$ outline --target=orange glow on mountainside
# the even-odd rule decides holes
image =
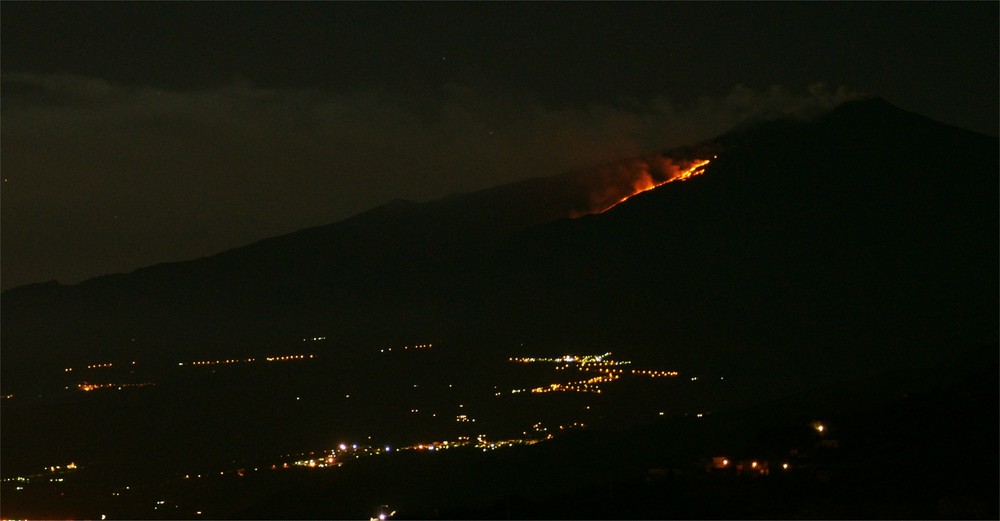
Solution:
[[[645,192],[674,181],[685,181],[695,176],[703,174],[706,166],[710,163],[711,159],[703,159],[693,160],[689,162],[675,163],[669,158],[661,158],[662,164],[658,170],[667,176],[662,179],[658,179],[651,174],[649,164],[645,162],[639,164],[639,170],[635,173],[636,179],[632,186],[632,192],[601,209],[592,213],[603,213],[615,207],[640,193]]]

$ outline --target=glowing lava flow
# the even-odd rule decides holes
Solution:
[[[634,186],[634,191],[630,194],[624,197],[596,213],[603,213],[612,209],[631,198],[641,193],[645,192],[674,181],[685,181],[695,176],[703,174],[705,170],[704,167],[710,163],[710,159],[696,160],[687,168],[679,171],[664,180],[660,181],[654,180],[647,172]]]

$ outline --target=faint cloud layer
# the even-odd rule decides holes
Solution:
[[[383,91],[329,93],[311,90],[268,90],[240,81],[211,90],[177,91],[112,84],[97,78],[61,75],[14,74],[3,77],[3,175],[2,226],[4,288],[55,277],[66,284],[108,272],[128,271],[156,262],[193,258],[304,227],[329,223],[396,198],[428,200],[456,192],[474,190],[705,140],[751,118],[807,115],[857,96],[845,88],[829,89],[819,83],[800,94],[778,86],[759,91],[739,85],[721,99],[700,98],[690,103],[675,103],[665,96],[647,100],[623,100],[621,104],[553,107],[510,93],[482,93],[462,86],[448,85],[432,96],[411,96]]]

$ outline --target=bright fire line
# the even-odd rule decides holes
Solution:
[[[645,183],[635,187],[635,191],[631,194],[621,199],[598,213],[603,213],[612,209],[638,194],[651,190],[668,183],[675,181],[685,181],[695,176],[703,174],[705,170],[704,167],[710,163],[710,159],[696,160],[691,166],[675,175],[665,180],[657,182],[648,177],[644,180]]]

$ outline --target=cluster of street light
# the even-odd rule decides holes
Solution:
[[[54,465],[46,467],[42,467],[42,472],[26,476],[16,476],[1,479],[4,482],[12,482],[16,483],[15,490],[19,491],[24,490],[24,486],[34,481],[53,482],[63,482],[66,475],[71,474],[79,468],[75,462],[71,462],[65,465]]]
[[[607,363],[614,365],[630,362],[605,362],[605,358],[610,357],[611,351],[600,355],[571,355],[569,354],[554,358],[540,357],[512,357],[507,360],[516,363],[565,363],[594,364]]]
[[[157,385],[153,382],[129,383],[114,383],[96,384],[84,382],[76,386],[81,391],[87,392],[102,389],[109,389],[116,388],[120,390],[127,388],[139,388],[153,386]]]
[[[675,371],[666,371],[644,370],[632,370],[630,374],[637,375],[648,376],[653,378],[666,377],[676,377],[679,373]]]
[[[177,365],[203,366],[220,365],[225,365],[241,363],[251,363],[257,360],[253,358],[246,359],[235,359],[213,360],[205,360],[190,362],[186,364],[182,362]]]
[[[204,360],[189,362],[179,362],[178,366],[207,366],[222,365],[256,363],[259,359],[255,358],[248,358],[242,359],[234,358],[232,359]],[[303,360],[315,358],[315,354],[297,354],[293,355],[271,356],[263,358],[266,362],[273,362]]]
[[[611,360],[611,351],[600,355],[565,355],[553,358],[539,357],[510,357],[508,362],[525,364],[536,363],[558,364],[554,368],[558,371],[574,369],[581,372],[597,372],[601,375],[586,380],[564,383],[555,383],[530,389],[531,393],[571,392],[592,393],[598,394],[602,392],[600,385],[615,381],[627,374],[638,376],[646,376],[654,378],[678,376],[678,372],[674,371],[634,369],[627,373],[624,369],[614,367],[632,364],[627,360]],[[526,389],[513,389],[510,394],[516,394],[530,391]],[[495,396],[502,396],[498,391]]]
[[[323,469],[340,467],[348,460],[381,455],[404,451],[435,452],[464,447],[488,451],[521,445],[531,445],[554,438],[554,434],[548,433],[549,429],[538,422],[532,426],[532,431],[524,431],[523,437],[494,440],[488,439],[486,434],[480,434],[473,438],[469,436],[459,436],[455,439],[415,443],[395,448],[389,445],[381,446],[353,443],[341,443],[338,447],[324,450],[282,455],[280,463],[255,467],[233,469],[214,472],[185,474],[182,479],[198,479],[230,475],[244,477],[251,472],[299,468],[308,469]],[[558,430],[568,430],[586,427],[583,423],[574,422],[567,425],[560,425]]]
[[[401,347],[397,346],[395,347],[396,351],[406,351],[411,349],[429,349],[433,348],[433,344],[429,343],[424,344],[406,345]],[[394,348],[392,347],[381,348],[380,353],[392,352]]]
[[[551,384],[546,387],[539,387],[531,389],[531,393],[566,392],[594,393],[599,394],[602,392],[599,386],[600,384],[612,382],[620,378],[617,374],[609,372],[586,380],[563,384],[557,383]]]

